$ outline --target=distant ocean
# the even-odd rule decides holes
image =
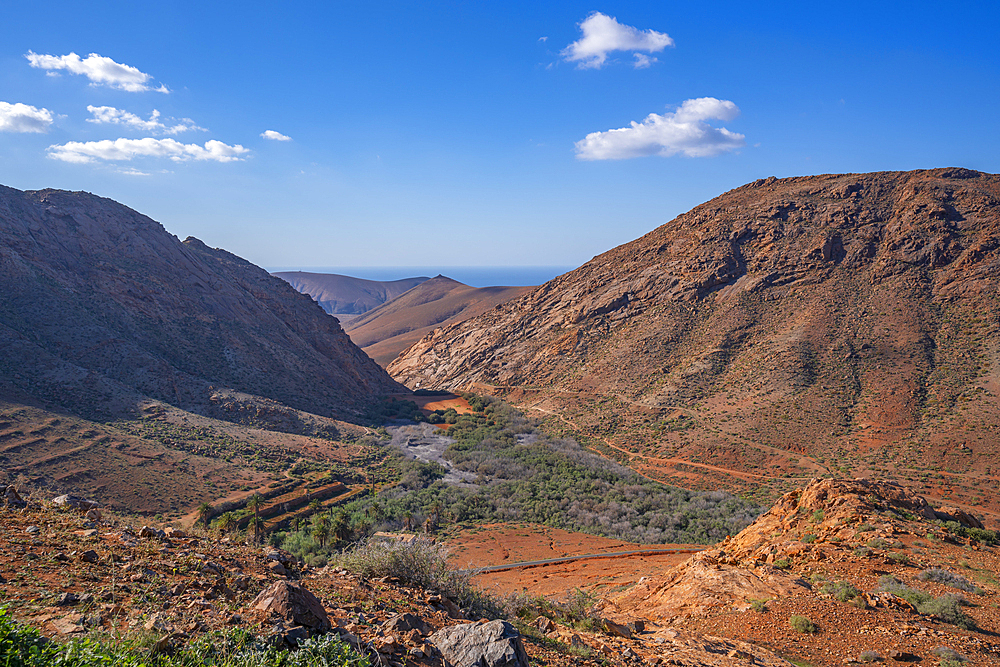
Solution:
[[[542,284],[557,276],[572,270],[577,267],[563,266],[495,266],[491,267],[477,266],[422,267],[391,266],[393,267],[286,267],[268,268],[268,272],[291,271],[299,271],[319,273],[332,273],[371,280],[388,281],[421,276],[432,277],[442,275],[473,287],[502,286],[532,286]]]

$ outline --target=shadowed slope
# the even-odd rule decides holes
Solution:
[[[336,321],[285,282],[242,259],[192,238],[182,243],[154,221],[118,203],[86,193],[51,190],[24,192],[0,186],[0,393],[62,407],[89,418],[118,415],[147,396],[200,412],[210,409],[213,385],[227,387],[326,416],[351,416],[376,397],[399,389],[397,385],[347,338]]]

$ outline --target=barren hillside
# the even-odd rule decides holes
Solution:
[[[350,321],[345,327],[352,340],[382,366],[386,366],[404,350],[436,328],[463,321],[481,314],[528,291],[532,287],[493,287],[475,288],[440,275],[418,285],[397,297]]]
[[[998,510],[997,423],[1000,418],[1000,312],[997,293],[1000,264],[1000,176],[957,169],[762,179],[727,193],[541,287],[476,318],[445,327],[424,337],[387,368],[394,377],[411,387],[472,389],[499,394],[517,405],[551,415],[550,427],[573,432],[594,448],[621,459],[643,474],[691,487],[743,489],[773,498],[799,481],[818,474],[870,474],[908,481],[927,495]]]

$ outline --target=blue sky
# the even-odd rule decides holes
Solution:
[[[0,29],[0,183],[22,189],[57,188],[85,190],[120,201],[158,220],[181,239],[191,234],[266,267],[325,266],[578,265],[725,191],[760,177],[958,166],[1000,172],[1000,55],[995,34],[1000,12],[992,3],[744,3],[577,2],[427,3],[145,3],[9,2]],[[289,140],[263,138],[268,129]]]

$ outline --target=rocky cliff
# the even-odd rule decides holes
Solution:
[[[210,407],[211,389],[225,387],[326,416],[350,417],[379,395],[398,390],[396,383],[350,341],[337,322],[307,296],[243,259],[189,237],[184,243],[165,231],[160,224],[116,202],[86,193],[49,190],[24,192],[0,186],[0,389],[5,395],[57,405],[91,418],[115,415],[147,396],[199,412]]]
[[[516,403],[554,416],[555,422],[649,475],[688,485],[788,489],[781,477],[843,472],[899,475],[916,483],[925,493],[997,503],[990,459],[1000,451],[1000,443],[991,425],[998,422],[1000,323],[997,292],[1000,263],[1000,176],[953,168],[922,171],[762,179],[727,193],[537,289],[476,318],[438,330],[420,340],[387,368],[392,376],[411,387],[476,389],[501,394]],[[960,476],[935,480],[922,470],[954,469]]]

